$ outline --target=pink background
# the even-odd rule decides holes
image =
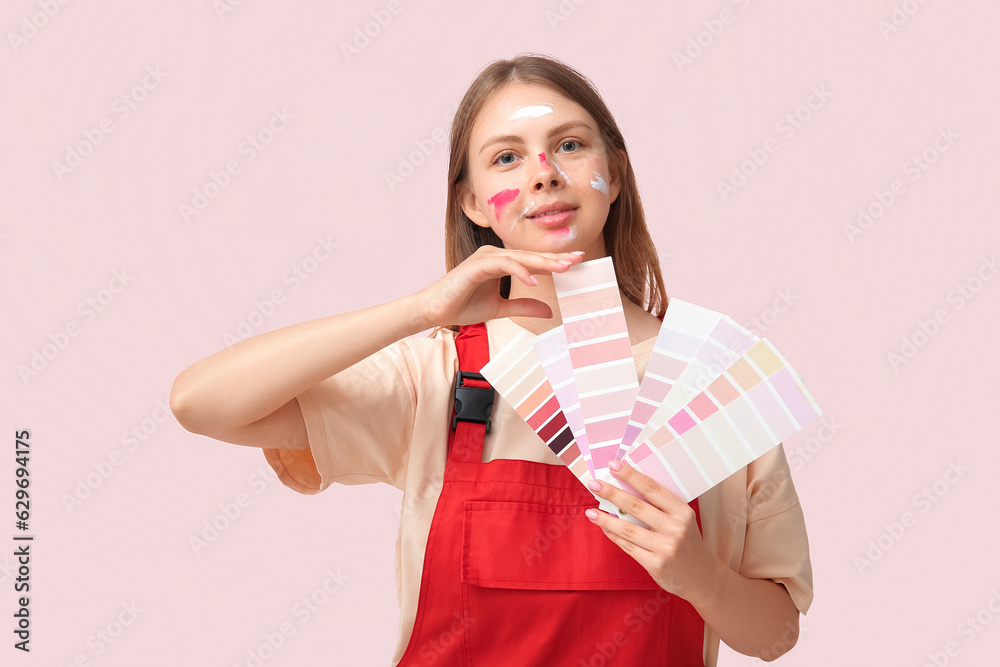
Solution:
[[[261,452],[190,435],[158,409],[179,370],[221,348],[247,317],[256,332],[400,298],[442,274],[446,150],[440,139],[467,84],[489,60],[535,49],[564,59],[594,79],[624,129],[671,295],[725,312],[770,338],[802,374],[833,426],[810,428],[785,443],[808,521],[817,596],[786,665],[874,665],[989,664],[1000,649],[1000,573],[995,508],[997,331],[1000,284],[993,264],[1000,244],[996,213],[999,144],[995,4],[898,1],[643,3],[580,2],[403,3],[390,15],[386,3],[243,2],[221,16],[211,1],[155,3],[12,0],[1,9],[0,266],[4,288],[0,541],[13,545],[13,431],[32,430],[32,654],[12,649],[12,547],[0,546],[0,609],[4,665],[239,665],[284,623],[294,630],[265,665],[387,665],[397,629],[392,555],[401,494],[388,486],[334,487],[317,497],[300,497],[268,476]],[[240,170],[203,211],[186,222],[178,209],[232,160]],[[716,185],[767,145],[776,151],[725,200]],[[271,123],[275,108],[294,116],[251,161],[239,146]],[[341,50],[374,18],[391,19],[349,60]],[[851,239],[845,229],[880,198],[892,205]],[[213,520],[226,528],[197,553],[188,541]],[[52,165],[83,142],[83,162],[60,177]],[[419,165],[391,190],[384,177],[412,155]],[[296,601],[314,594],[324,601],[308,619],[295,612]],[[51,356],[37,376],[20,377],[35,352]],[[338,246],[324,262],[309,260],[320,237]],[[920,346],[894,369],[888,354],[902,354],[904,338]],[[701,40],[701,52],[680,68],[674,56]],[[722,666],[756,662],[723,648]],[[68,509],[65,500],[80,489],[90,495]],[[781,119],[799,112],[801,121],[791,133]],[[874,546],[877,563],[857,565]],[[117,635],[109,645],[96,638],[99,630]],[[329,570],[341,577],[324,595]],[[925,171],[912,161],[926,151]]]

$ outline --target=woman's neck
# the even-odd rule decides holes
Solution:
[[[552,310],[553,318],[510,317],[511,321],[532,333],[537,335],[556,327],[561,324],[561,317],[552,275],[535,275],[538,282],[536,286],[528,286],[516,278],[511,278],[511,286],[509,299],[528,298],[535,299],[548,305]]]

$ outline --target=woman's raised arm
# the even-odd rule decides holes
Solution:
[[[568,253],[547,254],[487,247],[485,246],[429,287],[392,302],[296,324],[243,340],[191,365],[177,376],[170,392],[169,405],[179,423],[189,431],[231,443],[270,448],[308,448],[305,425],[295,397],[328,378],[402,338],[442,323],[466,324],[506,316],[552,317],[549,307],[536,299],[503,300],[499,295],[499,279],[510,274],[530,285],[534,284],[531,274],[559,272],[578,262],[581,256]]]
[[[305,426],[295,397],[324,380],[388,345],[425,328],[419,316],[418,295],[410,295],[394,301],[354,311],[304,322],[254,336],[223,349],[193,364],[178,375],[171,389],[169,405],[179,423],[187,430],[230,443],[273,448],[308,448]]]

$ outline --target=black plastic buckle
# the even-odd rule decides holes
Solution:
[[[495,394],[492,386],[485,388],[469,386],[463,386],[463,380],[470,379],[489,383],[480,373],[459,371],[456,378],[454,407],[456,415],[453,419],[451,427],[454,432],[458,421],[462,421],[485,424],[485,432],[490,434],[491,426],[490,417],[492,410]]]

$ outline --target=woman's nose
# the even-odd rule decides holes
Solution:
[[[545,152],[538,153],[537,160],[536,172],[532,189],[537,192],[546,187],[557,187],[561,185],[564,180],[561,172],[555,164],[551,164]]]

